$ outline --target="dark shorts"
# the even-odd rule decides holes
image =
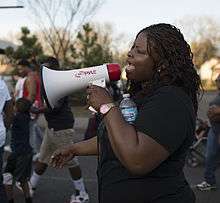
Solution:
[[[15,181],[24,182],[29,180],[31,175],[32,163],[32,153],[22,155],[18,155],[14,153],[13,153],[11,154],[10,154],[7,160],[7,162],[4,173],[11,173],[13,176],[13,178]]]

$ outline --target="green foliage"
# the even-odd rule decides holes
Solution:
[[[20,40],[22,44],[20,46],[19,45],[15,51],[12,47],[7,47],[5,50],[5,52],[8,57],[12,63],[14,63],[18,60],[24,58],[27,60],[35,59],[42,56],[43,54],[43,50],[41,44],[39,43],[37,38],[36,35],[31,35],[30,37],[30,30],[26,27],[22,27],[21,30],[22,35],[19,40]]]
[[[92,27],[88,23],[83,26],[83,30],[82,31],[78,33],[77,38],[74,44],[71,45],[71,56],[73,57],[74,61],[74,68],[80,68],[93,66],[98,65],[105,63],[109,63],[113,61],[112,56],[112,55],[108,42],[107,44],[108,39],[108,36],[105,36],[103,43],[99,43],[99,37],[98,33],[94,31]]]

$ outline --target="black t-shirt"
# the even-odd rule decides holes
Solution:
[[[30,117],[29,113],[16,113],[16,114],[13,119],[11,133],[11,147],[13,152],[17,154],[17,155],[22,154],[30,153],[32,150],[32,149],[29,142],[29,135],[30,131],[29,129]]]
[[[73,128],[74,122],[74,117],[69,104],[68,97],[65,97],[59,101],[59,107],[55,108],[44,113],[46,119],[48,123],[48,128],[52,128],[57,131],[66,129]]]
[[[192,194],[186,181],[183,172],[183,168],[187,151],[193,140],[195,125],[195,115],[193,105],[190,99],[180,88],[172,86],[166,86],[158,89],[150,96],[146,97],[138,104],[139,108],[138,115],[134,125],[137,131],[142,132],[149,136],[169,151],[170,155],[168,159],[163,162],[151,172],[142,176],[134,176],[122,165],[114,154],[104,128],[100,127],[100,140],[101,147],[99,167],[98,168],[99,184],[101,192],[101,197],[105,199],[105,191],[114,191],[113,187],[117,188],[116,184],[123,184],[118,189],[122,188],[121,194],[123,191],[123,186],[127,191],[128,199],[132,199],[133,196],[137,196],[141,199],[136,199],[138,203],[151,201],[154,202],[153,200],[161,197],[165,197],[170,194],[174,195],[176,197],[184,193],[184,195],[180,198],[186,202],[192,202]],[[129,186],[136,187],[141,187],[137,190],[139,194],[135,194]],[[119,195],[120,197],[120,191],[118,191]],[[187,189],[190,192],[186,192]]]

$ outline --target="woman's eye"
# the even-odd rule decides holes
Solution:
[[[146,54],[146,51],[137,49],[137,53],[140,54]]]
[[[131,48],[131,50],[134,49],[135,46],[133,45]]]

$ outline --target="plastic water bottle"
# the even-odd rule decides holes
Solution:
[[[136,119],[138,111],[137,112],[137,107],[134,101],[130,98],[130,94],[123,94],[123,98],[119,106],[122,114],[124,118],[127,122],[133,124]]]

